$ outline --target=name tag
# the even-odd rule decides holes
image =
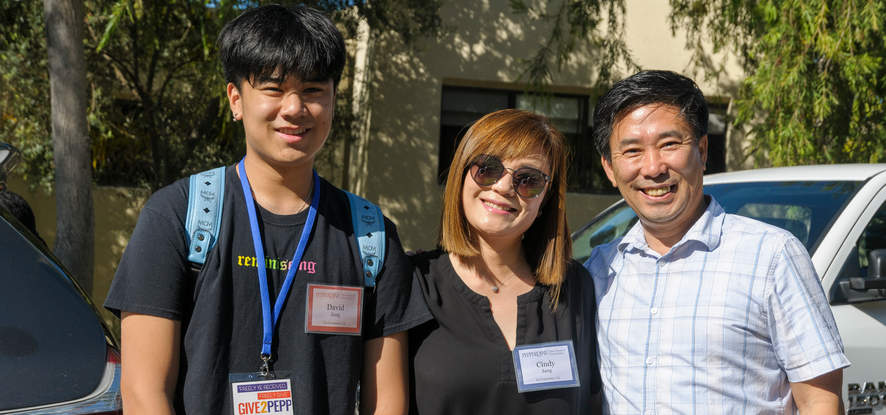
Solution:
[[[232,382],[233,410],[233,415],[259,414],[294,415],[290,379],[280,379],[237,382]]]
[[[514,348],[513,353],[518,392],[575,387],[580,386],[573,344],[572,340],[519,346]]]
[[[362,317],[363,287],[339,286],[329,285],[307,284],[307,294],[305,326],[305,333],[314,333],[356,335],[361,334]]]

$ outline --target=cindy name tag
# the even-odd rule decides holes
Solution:
[[[572,340],[518,346],[514,348],[513,353],[518,392],[575,387],[580,386],[573,344]]]
[[[258,414],[294,415],[290,378],[279,379],[236,382],[232,382],[233,410],[233,415]]]
[[[305,326],[305,333],[314,333],[356,335],[361,334],[362,316],[363,287],[311,284],[307,284],[307,294]]]

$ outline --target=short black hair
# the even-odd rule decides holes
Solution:
[[[37,236],[36,222],[34,213],[26,200],[16,193],[8,190],[0,190],[0,208],[7,210],[14,217],[33,233]]]
[[[244,79],[251,83],[256,80],[267,80],[282,81],[288,76],[293,75],[304,81],[324,81],[331,78],[336,89],[346,61],[346,48],[342,35],[331,20],[320,11],[301,5],[290,7],[278,5],[268,5],[248,10],[226,24],[219,34],[217,43],[226,81],[239,87]]]
[[[618,82],[605,94],[600,98],[594,110],[592,136],[598,152],[608,160],[611,160],[610,140],[614,123],[628,112],[645,105],[657,103],[671,105],[679,109],[680,113],[691,128],[696,142],[707,133],[709,112],[706,101],[701,91],[692,79],[671,71],[655,70],[648,70],[639,72]]]

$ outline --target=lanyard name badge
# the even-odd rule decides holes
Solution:
[[[262,240],[253,198],[245,167],[245,157],[237,166],[246,203],[255,253],[262,308],[263,334],[261,349],[262,364],[258,372],[246,373],[233,373],[229,375],[232,388],[233,411],[234,415],[257,413],[294,414],[294,406],[292,398],[292,387],[288,374],[281,372],[273,372],[270,367],[272,345],[275,327],[298,268],[309,238],[315,223],[320,191],[319,179],[317,173],[313,172],[313,193],[307,219],[300,236],[298,244],[290,266],[274,305],[273,315],[271,314],[270,297],[268,287]]]
[[[518,393],[542,390],[576,387],[580,386],[574,348],[572,340],[527,345],[514,347],[513,354]]]

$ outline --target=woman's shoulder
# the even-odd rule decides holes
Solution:
[[[442,250],[438,248],[428,251],[422,251],[408,252],[407,254],[419,278],[426,281],[440,271],[435,271],[441,265],[441,261],[448,261],[448,255]]]
[[[565,278],[567,280],[582,279],[580,280],[590,279],[590,274],[586,268],[582,264],[577,261],[573,259],[568,259]]]
[[[580,263],[570,258],[567,263],[566,271],[561,290],[567,292],[573,293],[573,296],[583,297],[594,294],[594,283],[588,270]]]

